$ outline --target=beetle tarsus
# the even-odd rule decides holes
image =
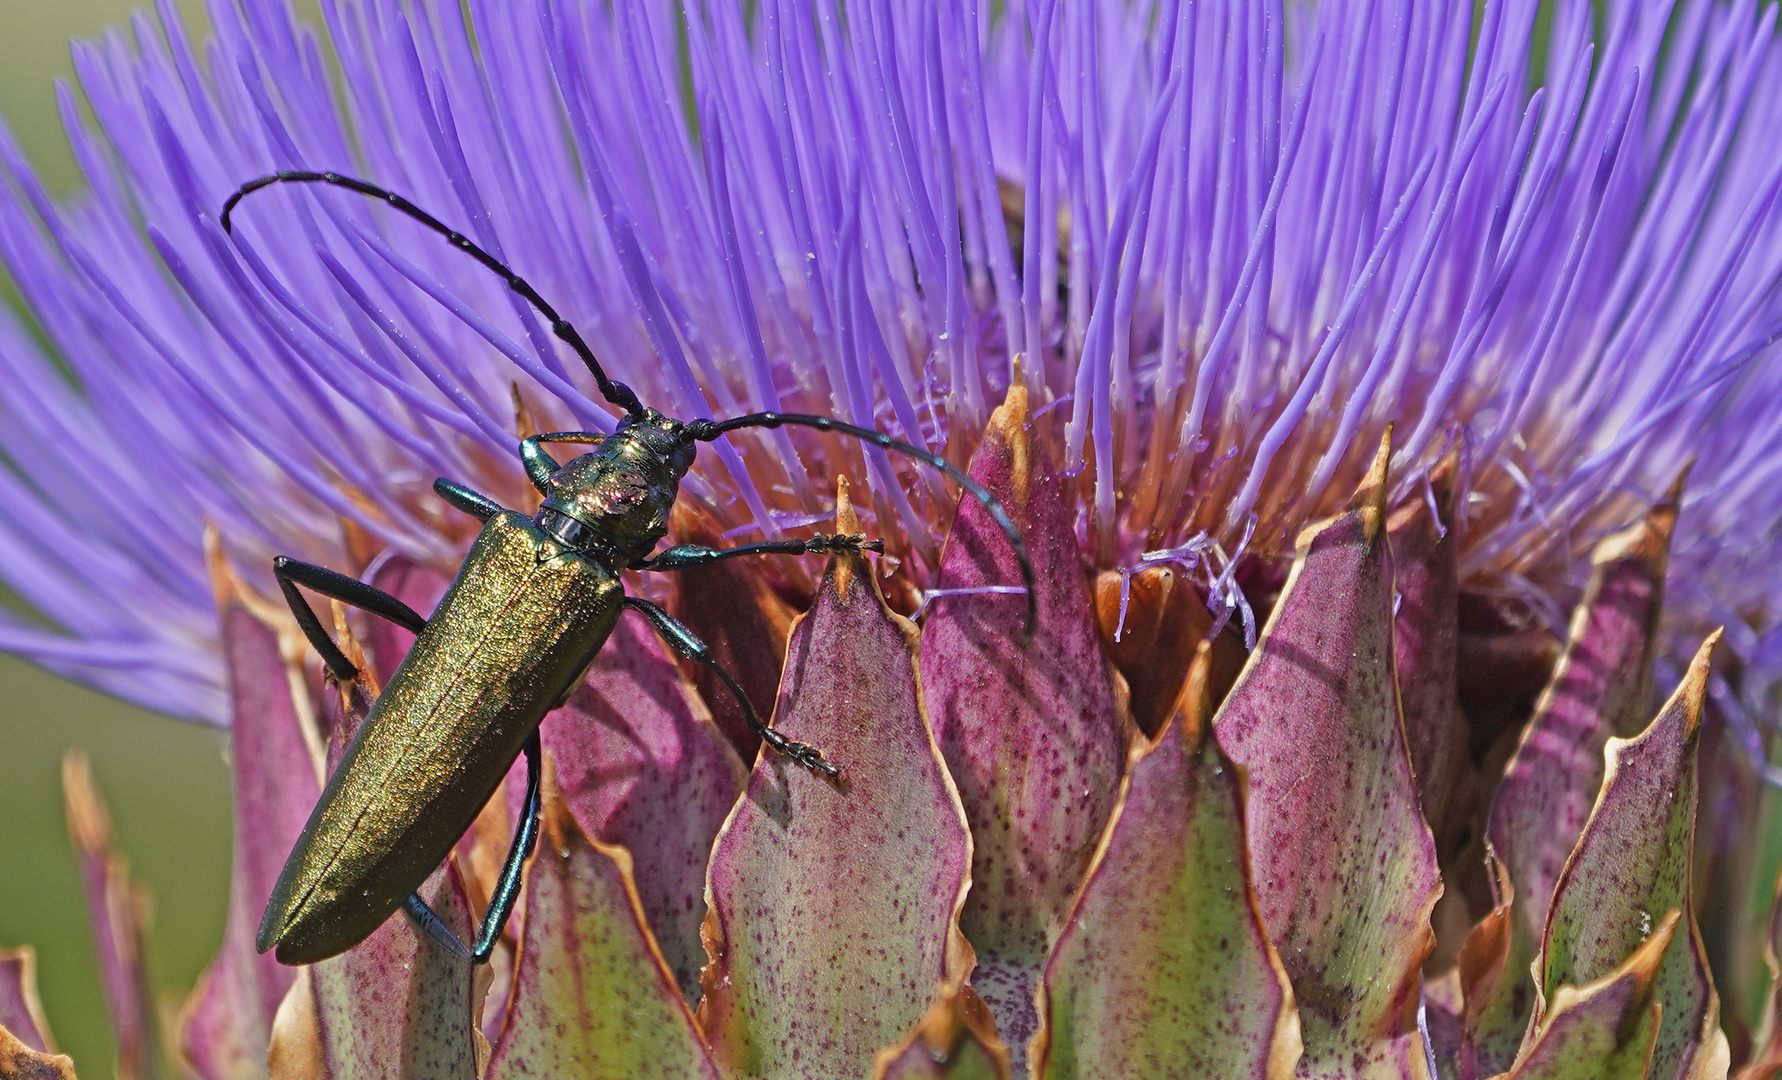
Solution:
[[[417,926],[430,938],[460,959],[475,962],[472,953],[417,893],[411,893],[403,902],[404,909]]]
[[[764,741],[773,749],[808,770],[832,778],[840,776],[840,770],[834,765],[827,761],[821,750],[802,742],[788,739],[769,726],[761,732]]]

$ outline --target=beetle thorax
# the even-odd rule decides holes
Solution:
[[[621,428],[591,452],[570,460],[552,477],[551,491],[542,508],[568,516],[587,528],[574,545],[590,554],[607,556],[622,566],[646,557],[667,532],[668,520],[681,481],[692,461],[692,444],[681,435],[681,425],[653,413],[646,421]]]

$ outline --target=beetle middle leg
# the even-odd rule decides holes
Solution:
[[[524,811],[473,945],[466,947],[416,892],[404,900],[404,908],[420,929],[452,953],[475,964],[487,962],[520,894],[522,867],[537,844],[541,807],[540,779],[542,750],[539,731],[535,728],[524,745],[527,768],[527,784]]]
[[[830,777],[839,777],[839,769],[826,760],[819,749],[788,738],[762,721],[740,685],[718,662],[708,646],[687,627],[659,606],[639,597],[626,597],[625,605],[644,614],[667,643],[683,656],[711,668],[726,685],[742,710],[747,724],[768,746],[806,768]]]

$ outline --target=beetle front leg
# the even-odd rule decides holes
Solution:
[[[330,675],[340,683],[350,683],[358,676],[358,669],[340,650],[296,586],[300,584],[318,593],[368,611],[416,634],[426,625],[426,620],[398,598],[359,580],[326,568],[294,560],[281,555],[273,559],[274,572],[286,601],[306,638],[320,655]]]
[[[589,445],[597,445],[607,437],[598,432],[576,431],[564,431],[538,434],[524,438],[520,444],[519,452],[530,480],[541,493],[548,496],[552,493],[551,479],[561,466],[543,447],[543,443],[565,443]]]
[[[503,507],[472,489],[439,477],[433,484],[434,492],[453,507],[485,522],[504,511]]]
[[[742,688],[718,662],[707,645],[688,628],[659,606],[639,597],[626,597],[625,605],[645,615],[663,638],[681,655],[711,668],[726,685],[741,708],[748,726],[773,749],[809,770],[831,777],[839,776],[839,768],[827,761],[820,750],[807,744],[789,739],[761,720]]]
[[[745,555],[858,553],[864,551],[883,552],[884,540],[868,540],[861,534],[840,534],[831,536],[819,533],[805,540],[772,541],[721,549],[695,545],[675,545],[655,556],[632,564],[632,570],[669,571],[706,566],[723,559]]]
[[[487,962],[518,899],[524,862],[536,847],[541,809],[540,779],[542,750],[539,731],[535,728],[523,747],[527,763],[527,789],[522,817],[472,948],[467,948],[416,892],[404,900],[404,908],[420,929],[450,952],[477,965]]]

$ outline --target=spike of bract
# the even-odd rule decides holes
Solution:
[[[1581,986],[1558,987],[1550,1005],[1538,1019],[1508,1073],[1497,1080],[1645,1080],[1649,1075],[1662,1007],[1653,997],[1658,969],[1679,928],[1680,912],[1673,910],[1658,919],[1648,940],[1622,963],[1594,982]]]
[[[645,619],[624,617],[569,701],[544,721],[543,746],[554,758],[564,800],[583,831],[596,840],[641,854],[630,872],[649,924],[683,994],[693,1000],[706,957],[699,937],[704,911],[705,874],[713,841],[745,784],[748,771],[713,723],[694,690]]]
[[[1689,896],[1697,798],[1696,761],[1711,653],[1721,635],[1717,630],[1702,646],[1680,686],[1645,731],[1633,739],[1610,738],[1606,747],[1607,773],[1590,818],[1556,886],[1538,964],[1541,994],[1550,1001],[1559,984],[1581,984],[1602,976],[1648,939],[1659,912],[1680,910],[1681,922],[1657,969],[1654,999],[1662,1008],[1649,1074],[1652,1080],[1678,1080],[1725,1075],[1729,1050],[1719,1024],[1719,1003]]]
[[[35,980],[35,953],[27,946],[16,950],[0,949],[0,1028],[8,1031],[27,1048],[42,1053],[53,1052],[53,1044],[44,1018]]]
[[[265,901],[321,790],[305,730],[315,719],[299,715],[310,703],[293,699],[292,687],[304,685],[301,667],[281,649],[278,631],[261,620],[249,606],[246,591],[217,553],[212,564],[229,677],[232,741],[230,759],[236,825],[232,853],[229,907],[221,949],[189,999],[180,1021],[181,1047],[204,1080],[229,1080],[262,1067],[275,1013],[294,981],[291,969],[256,951],[253,940]]]
[[[1017,1071],[1024,1068],[1025,1044],[1034,1031],[1034,990],[1050,941],[1080,883],[1115,800],[1126,740],[1076,539],[1064,480],[1053,473],[1044,448],[1029,428],[1025,387],[1017,382],[993,415],[969,471],[1006,507],[1025,537],[1037,581],[1038,628],[1030,639],[1022,638],[1023,597],[970,592],[1006,582],[1015,571],[1007,541],[980,505],[963,500],[943,553],[938,588],[966,591],[936,599],[923,626],[921,664],[923,697],[973,830],[973,889],[960,920],[979,957],[971,983],[992,1009]]]
[[[62,783],[70,833],[86,895],[89,919],[99,963],[99,973],[118,1049],[120,1074],[130,1077],[150,1076],[160,1066],[160,1025],[146,963],[147,897],[130,877],[126,861],[113,850],[109,816],[82,750],[69,750],[62,762]]]
[[[995,1026],[987,1008],[969,987],[943,982],[929,1011],[905,1038],[881,1050],[874,1058],[872,1080],[1011,1080],[1012,1074],[1007,1046],[996,1036]]]
[[[1194,1076],[1280,1080],[1290,1077],[1301,1050],[1299,1018],[1287,976],[1265,933],[1244,846],[1243,776],[1210,739],[1197,740],[1178,716],[1153,748],[1133,762],[1108,831],[1045,968],[1033,1067],[1040,1080],[1095,1080],[1106,1075],[1141,1080]]]
[[[1206,688],[1214,704],[1221,700],[1243,665],[1244,655],[1240,634],[1224,631],[1208,640],[1215,618],[1187,574],[1169,565],[1153,565],[1127,575],[1119,571],[1103,571],[1094,580],[1094,602],[1102,643],[1111,661],[1125,678],[1131,693],[1129,704],[1136,726],[1149,738],[1156,737],[1173,710],[1201,650],[1205,648]]]
[[[1480,1046],[1476,1040],[1479,1031],[1490,1031],[1482,1016],[1499,1001],[1499,987],[1506,978],[1515,978],[1518,974],[1507,970],[1511,947],[1514,886],[1487,844],[1486,849],[1486,868],[1492,879],[1494,906],[1468,933],[1456,959],[1456,978],[1463,1001],[1454,1059],[1463,1077],[1482,1077],[1494,1071],[1481,1065],[1481,1054],[1496,1054],[1496,1045]]]
[[[963,978],[968,955],[956,922],[970,874],[971,838],[921,707],[914,664],[915,628],[885,608],[865,560],[857,555],[833,556],[812,607],[794,627],[773,726],[790,738],[834,749],[845,771],[837,782],[811,775],[771,753],[758,757],[747,787],[714,845],[708,881],[707,947],[712,960],[704,975],[700,1018],[715,1059],[735,1076],[822,1080],[866,1074],[875,1052],[899,1038],[924,1014],[940,981]],[[844,489],[838,496],[837,532],[855,527]]]
[[[1487,835],[1514,882],[1518,902],[1512,913],[1511,952],[1492,1004],[1479,1010],[1473,1037],[1483,1068],[1506,1068],[1521,1042],[1534,1003],[1524,975],[1538,948],[1555,884],[1595,802],[1604,770],[1603,749],[1611,735],[1635,733],[1648,716],[1651,673],[1675,503],[1654,506],[1646,519],[1597,545],[1590,581],[1573,615],[1567,646],[1495,794],[1488,817]]]
[[[1292,983],[1305,1043],[1297,1074],[1303,1077],[1426,1078],[1426,1050],[1414,1022],[1422,963],[1435,943],[1427,920],[1441,889],[1430,831],[1421,816],[1402,731],[1393,666],[1392,563],[1383,529],[1387,448],[1385,443],[1347,511],[1301,534],[1295,565],[1247,667],[1214,719],[1214,731],[1223,750],[1248,772],[1247,841],[1265,928]]]
[[[592,842],[580,830],[547,768],[542,842],[528,874],[525,902],[528,915],[514,974],[513,1003],[486,1070],[486,1080],[553,1080],[562,1076],[593,1080],[718,1080],[719,1074],[701,1042],[697,1025],[654,938],[633,877],[634,860],[626,849]]]

